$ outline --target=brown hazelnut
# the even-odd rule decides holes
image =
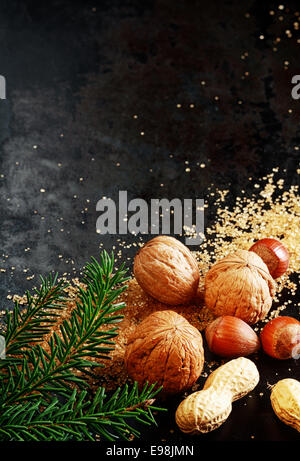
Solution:
[[[279,241],[275,239],[271,238],[265,238],[258,241],[252,245],[249,251],[253,251],[261,257],[266,264],[272,277],[275,279],[278,278],[284,274],[288,268],[289,264],[289,255],[288,251],[283,244]]]
[[[205,302],[207,307],[212,311],[215,316],[230,315],[235,316],[240,318],[249,324],[253,324],[265,318],[271,307],[273,298],[276,291],[276,283],[270,274],[268,268],[261,258],[254,251],[239,250],[232,254],[227,256],[212,266],[206,275],[205,282]]]
[[[281,359],[281,360],[293,358],[298,358],[300,354],[300,323],[297,319],[287,316],[278,316],[267,323],[261,332],[260,337],[264,352],[274,358]]]
[[[202,337],[200,332],[194,327],[182,316],[171,310],[163,310],[151,314],[142,321],[128,340],[124,358],[126,367],[128,374],[141,388],[148,382],[152,384],[157,382],[157,386],[164,386],[160,394],[164,396],[178,393],[190,389],[199,377],[202,371],[204,363],[204,354]]]
[[[259,350],[260,346],[260,342],[258,337],[254,330],[245,322],[240,318],[232,316],[221,316],[214,320],[206,327],[205,334],[209,349],[215,354],[224,357],[234,357],[247,356]]]
[[[199,281],[199,268],[196,260],[188,248],[178,240],[169,236],[158,236],[146,243],[138,252],[135,257],[134,264],[134,274],[137,281],[144,291],[154,298],[163,303],[173,306],[190,302],[197,292]]]

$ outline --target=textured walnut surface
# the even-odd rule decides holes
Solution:
[[[204,356],[201,333],[194,327],[182,316],[171,310],[165,310],[156,312],[147,317],[136,329],[129,338],[127,347],[125,353],[125,363],[129,376],[138,382],[141,387],[147,382],[156,383],[163,386],[163,394],[174,394],[191,388],[199,377],[203,368],[204,362]]]
[[[276,283],[271,276],[266,265],[260,257],[253,252],[245,250],[237,250],[234,254],[230,254],[213,265],[206,275],[205,282],[205,301],[206,305],[216,316],[227,315],[237,316],[249,324],[253,324],[265,318],[271,307],[276,290]]]
[[[199,270],[197,262],[190,250],[178,240],[172,237],[166,236],[158,236],[146,243],[139,251],[135,257],[134,264],[134,273],[137,280],[141,287],[150,295],[154,298],[169,305],[177,305],[186,303],[191,301],[196,294],[199,283]]]

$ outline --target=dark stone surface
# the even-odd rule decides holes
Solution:
[[[96,232],[96,203],[103,195],[117,199],[119,190],[127,190],[129,199],[139,197],[147,200],[158,197],[203,198],[210,183],[229,189],[232,202],[243,188],[251,195],[253,184],[248,181],[249,176],[260,178],[278,166],[285,169],[285,188],[298,183],[299,151],[294,149],[300,142],[299,119],[300,102],[291,98],[291,76],[299,73],[300,33],[292,25],[297,19],[297,2],[284,2],[285,10],[278,10],[279,2],[243,1],[129,1],[106,0],[98,1],[56,1],[46,2],[3,0],[0,5],[1,73],[6,77],[8,99],[0,101],[0,165],[2,266],[0,291],[2,307],[12,306],[7,294],[22,294],[36,282],[39,275],[54,271],[76,275],[91,255],[97,256],[101,241],[109,251],[116,242],[116,236],[100,237]],[[279,422],[271,410],[266,384],[292,373],[299,378],[299,363],[278,363],[265,358],[261,383],[245,408],[243,401],[236,402],[234,410],[225,426],[201,438],[184,437],[175,427],[173,413],[178,401],[169,402],[170,410],[166,416],[159,416],[159,428],[145,431],[147,439],[156,442],[163,439],[172,444],[197,444],[207,440],[277,440],[299,440],[298,433]],[[212,225],[215,213],[207,212],[206,225]],[[132,257],[135,248],[131,248],[125,256]],[[191,170],[190,174],[185,173],[186,160]],[[200,169],[197,163],[206,163],[206,168]],[[282,41],[273,43],[278,36]],[[292,38],[285,31],[291,30]]]

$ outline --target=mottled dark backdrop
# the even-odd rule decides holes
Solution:
[[[116,237],[102,237],[96,233],[96,203],[103,195],[116,199],[120,189],[128,191],[128,198],[204,198],[210,184],[229,189],[232,201],[243,188],[252,192],[248,177],[259,178],[278,166],[286,169],[285,186],[298,183],[300,132],[299,127],[300,101],[291,98],[291,77],[299,73],[300,33],[296,24],[300,18],[296,2],[228,1],[144,1],[136,0],[53,1],[47,2],[2,0],[0,5],[1,75],[6,77],[8,99],[0,101],[1,274],[0,294],[2,307],[11,306],[10,295],[23,292],[38,282],[38,275],[54,271],[76,275],[91,255],[97,256],[101,241],[109,251],[116,243]],[[293,440],[298,434],[277,423],[266,402],[256,430],[256,438]],[[241,418],[242,424],[232,424],[208,436],[209,440],[250,439],[241,404],[236,411],[236,422]],[[168,425],[164,424],[165,435],[154,431],[153,438],[164,437],[176,442],[182,436],[176,432],[170,435]],[[257,400],[253,405],[249,426],[257,419]],[[214,213],[207,210],[206,225],[213,223]],[[123,255],[130,257],[134,251],[132,247]]]

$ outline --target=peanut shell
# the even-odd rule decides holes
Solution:
[[[286,378],[279,381],[272,387],[271,396],[270,398],[272,407],[275,413],[280,420],[300,432],[300,382],[295,379],[290,378]]]

